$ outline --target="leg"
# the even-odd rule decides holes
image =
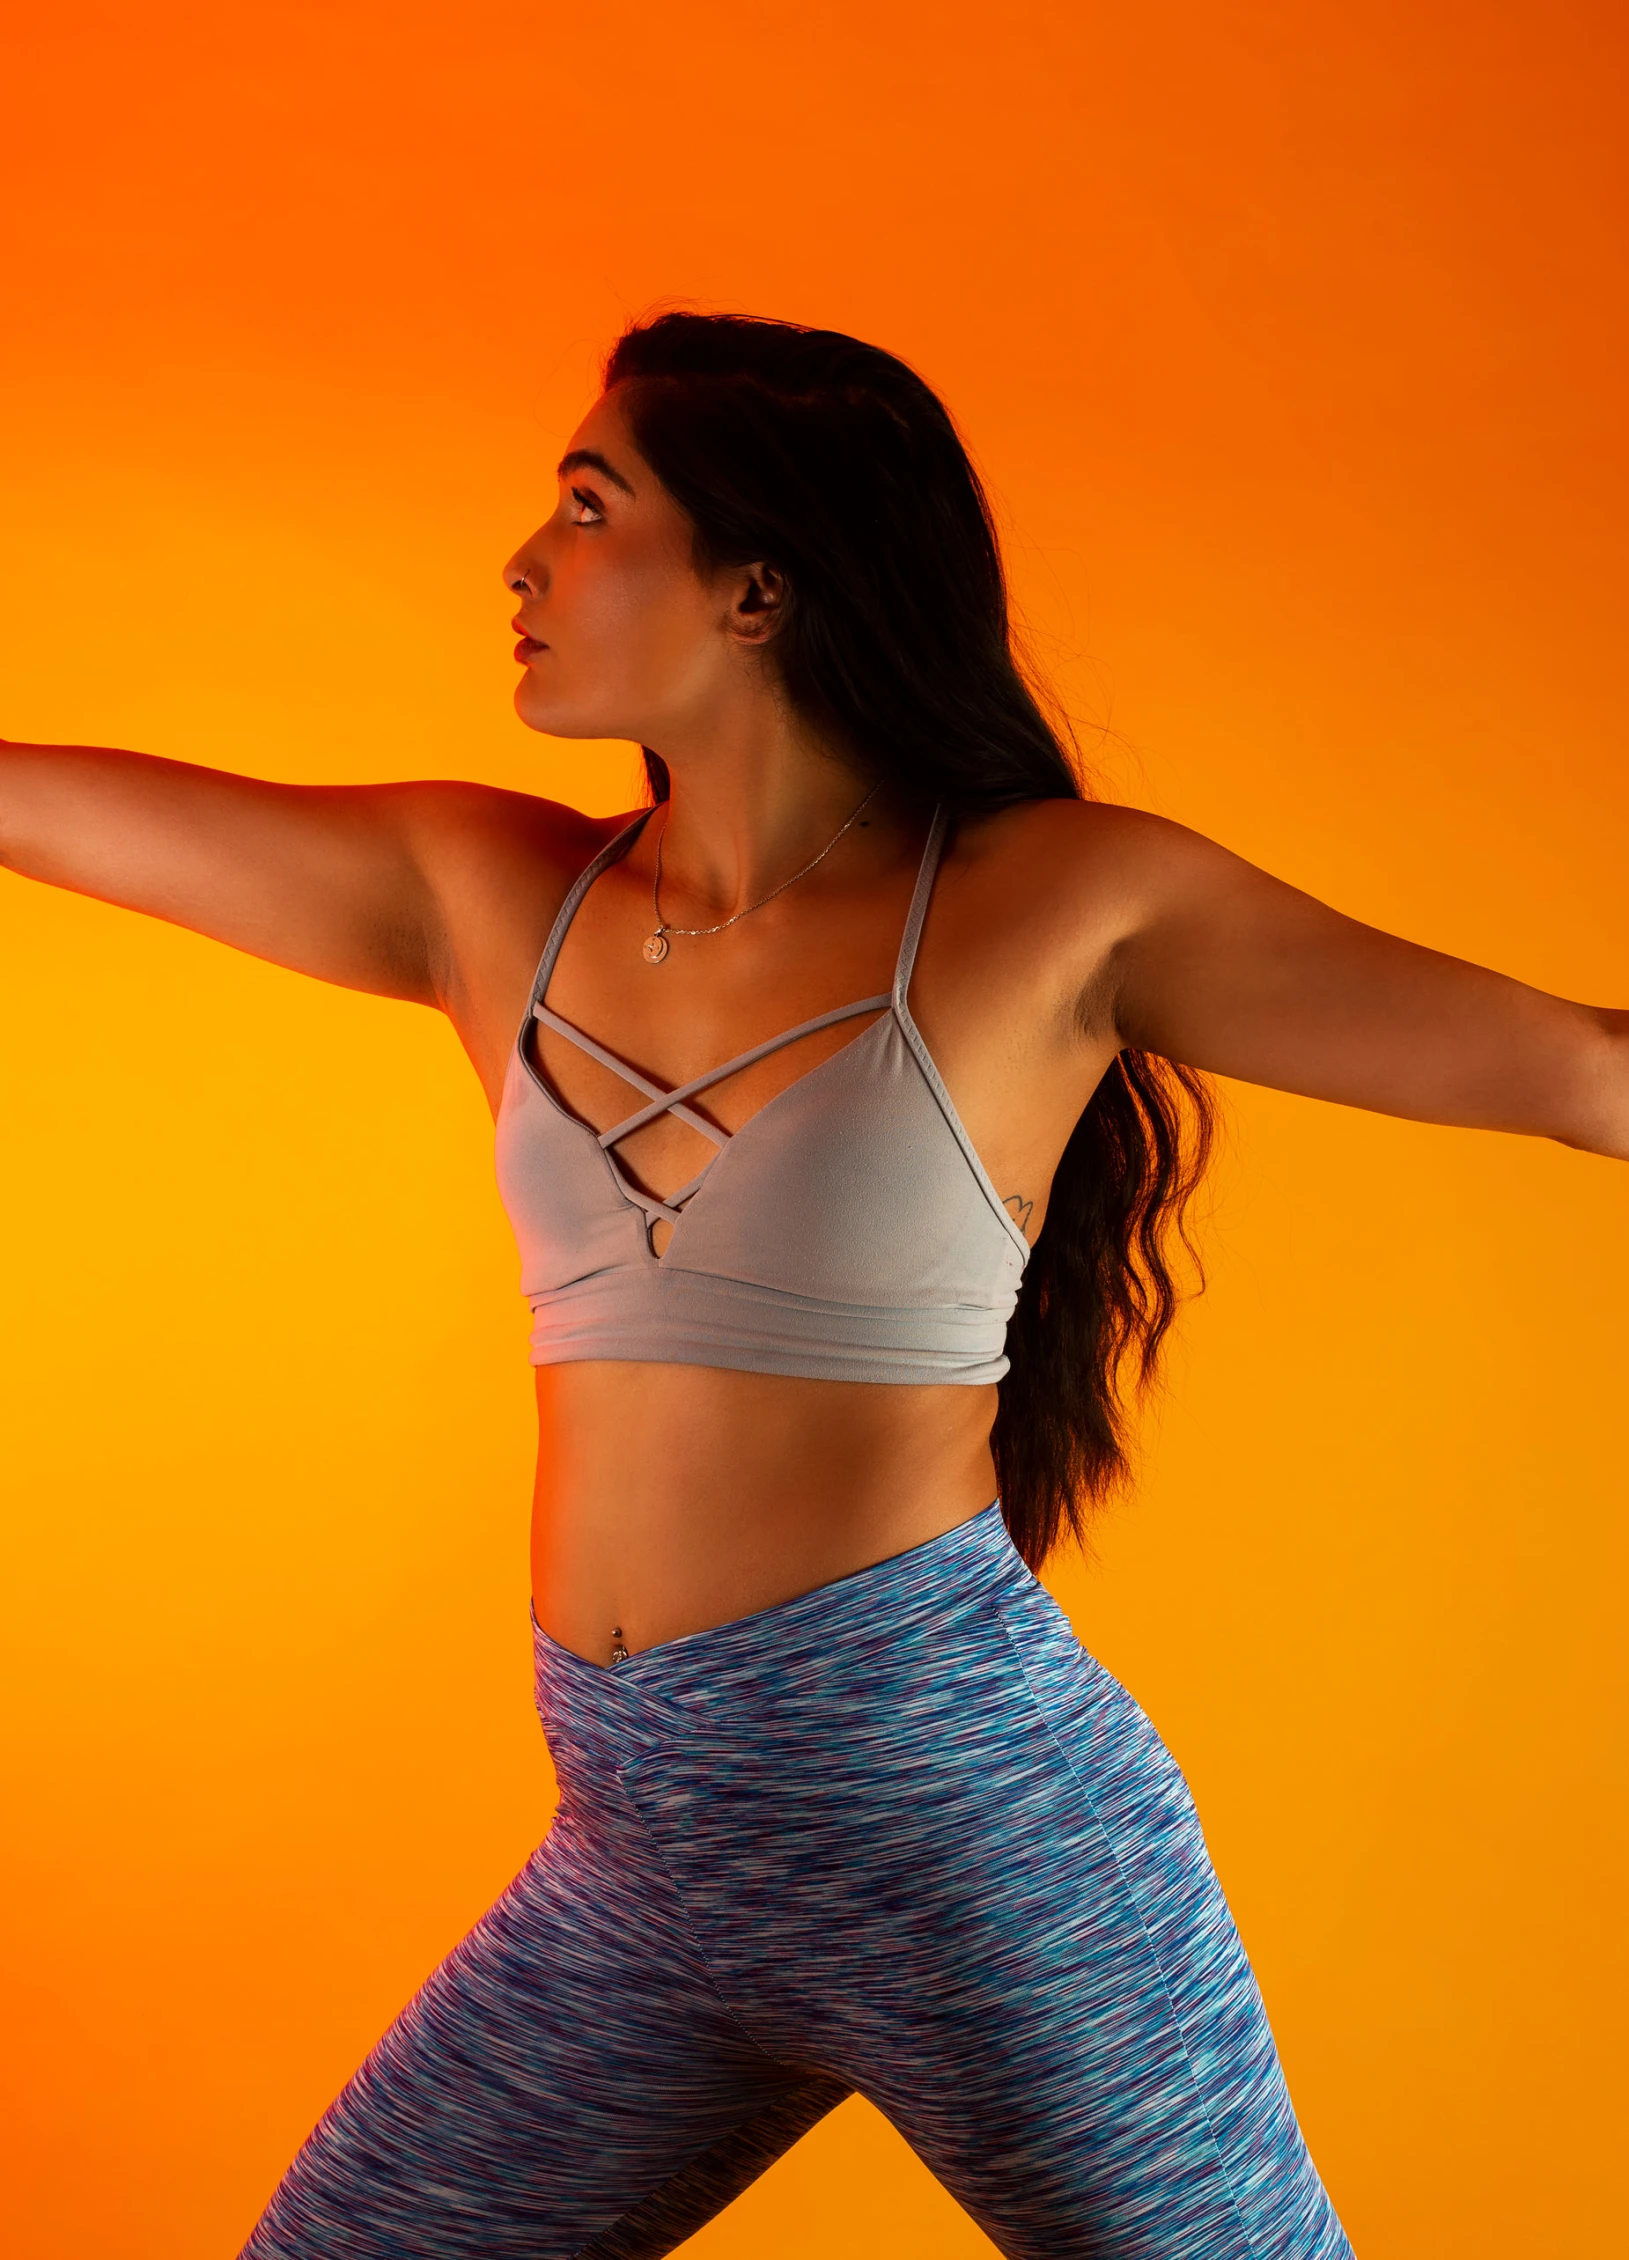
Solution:
[[[1210,1864],[1182,1777],[1129,1696],[1082,1652],[1057,1607],[1030,1580],[922,1636],[907,1626],[810,1711],[819,1724],[802,1749],[769,1738],[726,1754],[662,1750],[623,1776],[668,1861],[723,1996],[765,2049],[814,2061],[873,2099],[1010,2260],[1350,2260],[1349,2248],[1297,2128],[1258,1993]]]
[[[735,2025],[700,1969],[666,1880],[623,1838],[613,1846],[563,1813],[529,1866],[428,1982],[341,2094],[293,2164],[245,2249],[243,2260],[656,2260],[696,2230],[849,2091],[838,2081],[770,2058]]]
[[[876,2063],[880,2105],[1006,2254],[1124,2260],[1351,2260],[1350,2249],[1300,2135],[1254,1977],[1212,1868],[1185,1782],[1130,1697],[1085,1657],[1054,1680],[1032,1652],[1036,1714],[1053,1748],[1035,1746],[1020,1799],[981,1833],[985,1888],[950,1881],[962,1968],[986,2045],[970,2051],[960,2019],[913,2021],[896,2063]]]

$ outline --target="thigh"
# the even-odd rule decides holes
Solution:
[[[705,2222],[848,2091],[839,2081],[772,2058],[742,2033],[705,1978],[672,1895],[644,1862],[617,1861],[571,1825],[560,1821],[528,1866],[419,1992],[334,2103],[295,2161],[245,2248],[243,2260],[631,2260],[666,2253]]]
[[[969,1831],[979,1851],[972,1871],[947,1859],[933,1875],[953,1944],[941,1981],[962,1986],[963,2014],[946,2022],[906,2012],[898,2044],[865,2069],[878,2082],[878,2101],[924,2158],[1013,2260],[1352,2260],[1349,2246],[1298,2127],[1255,1978],[1210,1861],[1187,1785],[1137,1705],[1073,1643],[1065,1655],[1055,1626],[1006,1605],[1027,1695],[1001,1737],[1018,1776]]]
[[[803,2054],[871,2098],[1011,2260],[1349,2260],[1349,2249],[1299,2133],[1257,1989],[1206,1852],[1185,1783],[1135,1703],[1080,1648],[1057,1606],[1034,1584],[1004,1593],[942,1640],[875,1656],[814,1745],[664,1752],[625,1775],[685,1902],[723,1998],[766,2048]]]

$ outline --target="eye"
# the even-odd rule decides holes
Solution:
[[[575,487],[568,489],[570,509],[570,522],[579,525],[590,525],[604,522],[604,513],[599,501],[591,492]]]

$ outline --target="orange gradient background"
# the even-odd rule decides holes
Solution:
[[[1623,13],[1588,0],[973,6],[848,0],[768,12],[631,0],[614,10],[343,0],[262,9],[85,0],[19,31],[7,131],[3,734],[123,745],[287,779],[470,776],[613,808],[631,799],[631,751],[542,741],[516,723],[500,561],[550,505],[550,468],[618,325],[660,299],[836,324],[900,351],[945,393],[998,497],[1022,612],[1108,790],[1193,824],[1345,910],[1579,999],[1627,1004]],[[127,913],[0,881],[6,1988],[7,2247],[20,2260],[203,2260],[235,2249],[305,2130],[405,1997],[507,1880],[544,1829],[552,1790],[528,1688],[524,1526],[533,1418],[515,1261],[492,1185],[485,1105],[447,1027],[419,1009],[328,989]],[[1187,1771],[1270,2008],[1307,2134],[1363,2260],[1536,2260],[1620,2249],[1623,2130],[1623,1489],[1629,1172],[1552,1144],[1435,1130],[1236,1087],[1207,1228],[1213,1286],[1188,1315],[1136,1491],[1050,1579],[1087,1643],[1139,1694]],[[872,2110],[850,2102],[685,2250],[713,2259],[956,2260],[992,2249]]]

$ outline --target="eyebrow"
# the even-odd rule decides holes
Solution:
[[[589,450],[574,450],[565,455],[557,467],[557,476],[564,478],[573,471],[586,469],[596,471],[631,497],[635,491],[629,483],[601,453]]]

